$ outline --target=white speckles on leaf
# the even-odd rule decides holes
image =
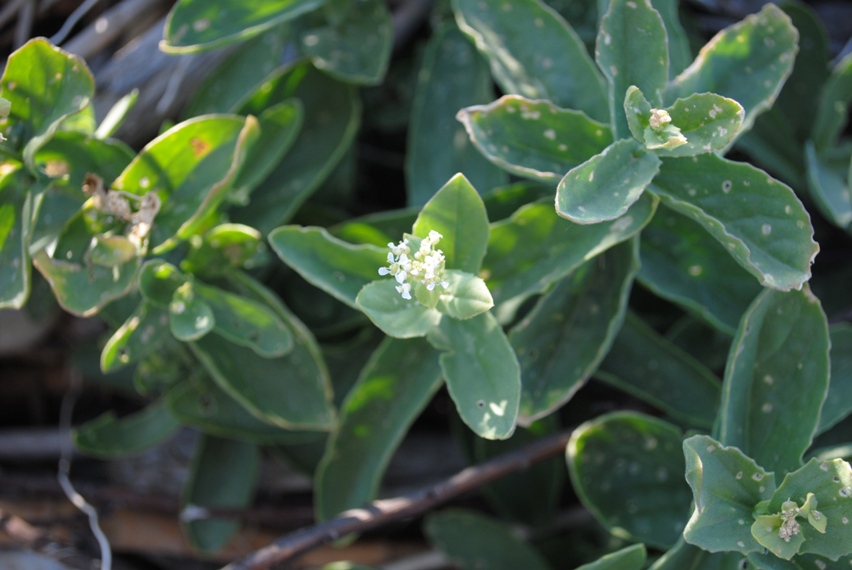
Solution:
[[[556,136],[556,133],[554,129],[548,129],[544,131],[544,137],[550,140],[555,140]]]

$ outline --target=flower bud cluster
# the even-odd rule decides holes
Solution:
[[[782,523],[778,533],[780,538],[790,543],[791,538],[800,533],[800,526],[796,519],[800,512],[798,505],[794,502],[789,500],[783,503],[780,515]]]
[[[443,277],[445,258],[442,251],[434,248],[443,236],[439,233],[433,230],[421,241],[419,249],[412,256],[407,238],[394,245],[391,241],[388,245],[390,251],[387,257],[388,267],[381,267],[378,271],[380,275],[393,275],[399,284],[396,289],[404,299],[410,300],[412,283],[420,282],[430,291],[434,290],[436,285],[440,285],[445,289],[450,285]]]

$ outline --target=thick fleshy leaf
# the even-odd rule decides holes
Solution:
[[[814,240],[809,215],[791,189],[751,165],[727,160],[712,153],[688,158],[664,158],[659,175],[654,179],[651,189],[671,208],[693,219],[701,225],[728,250],[735,260],[758,279],[764,286],[782,290],[799,289],[810,277],[810,266],[819,248]]]
[[[632,412],[618,412],[604,415],[583,424],[575,430],[567,447],[567,460],[573,486],[584,506],[614,535],[624,540],[639,541],[659,547],[668,547],[676,542],[688,518],[691,493],[683,484],[684,460],[681,448],[682,434],[678,428],[662,420]]]
[[[181,341],[187,342],[200,339],[212,330],[216,323],[214,312],[208,303],[197,295],[193,281],[187,281],[176,290],[169,306],[169,323],[172,334]]]
[[[322,5],[326,0],[225,0],[214,5],[206,0],[180,0],[174,6],[169,14],[164,31],[164,39],[160,44],[160,48],[167,53],[190,53],[212,49],[247,40],[279,24],[293,19]]]
[[[269,242],[273,249],[285,263],[295,270],[306,280],[341,301],[354,308],[359,308],[355,298],[364,286],[379,278],[378,269],[387,265],[388,248],[369,245],[354,245],[333,237],[323,228],[292,226],[282,226],[269,233]]]
[[[445,278],[449,284],[446,290],[437,285],[435,289],[439,294],[435,309],[451,318],[463,320],[474,317],[490,309],[494,304],[490,293],[484,281],[480,278],[465,272],[450,270],[446,270]]]
[[[743,314],[761,290],[759,283],[727,254],[725,248],[697,223],[667,207],[661,206],[641,235],[641,265],[637,279],[656,294],[680,305],[720,330],[732,335],[735,331]]]
[[[754,566],[750,565],[743,555],[737,552],[712,553],[687,543],[681,537],[678,542],[651,566],[649,570],[683,570],[687,568],[691,570],[754,570]]]
[[[226,197],[250,148],[260,133],[257,120],[252,117],[245,118],[234,116],[207,116],[193,119],[177,125],[148,144],[113,183],[112,188],[141,196],[149,192],[156,193],[162,204],[154,220],[150,239],[155,252],[159,247],[164,251],[174,246],[176,238],[185,239],[198,231],[204,221]]]
[[[125,322],[108,340],[101,353],[100,366],[103,373],[109,373],[119,369],[124,366],[138,361],[159,347],[170,335],[168,311],[161,307],[155,306],[143,300],[138,306],[134,312]]]
[[[633,236],[645,226],[654,214],[658,202],[655,197],[645,194],[622,217],[612,222],[592,225],[574,224],[558,217],[550,204],[531,204],[520,209],[508,219],[492,225],[491,234],[482,272],[497,305],[511,300],[520,301],[532,294],[544,291],[549,285],[607,249]]]
[[[191,244],[192,248],[181,262],[180,266],[183,271],[197,275],[215,277],[240,267],[252,258],[258,251],[261,237],[259,232],[253,228],[240,224],[234,224],[226,223],[213,227],[203,235],[200,244],[196,244],[194,239]]]
[[[43,170],[58,183],[66,182],[63,175],[67,174],[67,190],[75,192],[82,201],[83,193],[79,192],[88,173],[93,173],[107,181],[111,181],[119,175],[135,156],[135,152],[127,145],[119,140],[111,139],[103,140],[90,135],[78,132],[60,130],[35,154],[35,162],[38,168]],[[57,179],[57,174],[63,178]]]
[[[298,334],[292,351],[284,356],[273,358],[264,358],[251,349],[233,343],[213,332],[191,343],[192,350],[220,387],[252,413],[267,422],[288,429],[326,430],[332,425],[333,415],[328,399],[330,395],[318,369],[320,365],[308,351],[304,337]]]
[[[139,272],[138,287],[143,298],[155,306],[168,307],[177,289],[185,283],[187,279],[176,267],[159,259],[154,259],[146,262]]]
[[[575,570],[639,570],[644,567],[647,554],[644,544],[635,544],[604,556],[594,562],[580,566]]]
[[[260,469],[260,455],[258,446],[250,443],[204,435],[199,441],[194,455],[189,477],[182,494],[184,509],[212,507],[241,509],[250,507]],[[239,522],[232,519],[203,518],[195,521],[190,517],[182,521],[182,528],[190,543],[201,552],[212,553],[222,548],[239,528]]]
[[[75,446],[85,453],[101,457],[118,457],[140,453],[161,443],[175,434],[180,429],[180,424],[168,411],[163,402],[159,401],[151,404],[142,411],[117,419],[113,412],[108,412],[74,430],[73,435]]]
[[[77,214],[86,198],[80,190],[88,173],[92,173],[109,182],[117,177],[135,156],[135,152],[122,142],[115,140],[103,140],[80,132],[59,130],[35,155],[36,168],[52,175],[51,182],[41,195],[41,200],[38,210],[38,217],[32,230],[30,250],[35,251],[45,248],[59,238],[68,221]]]
[[[720,385],[715,376],[704,366],[688,354],[660,336],[637,316],[629,313],[625,322],[597,373],[600,379],[645,401],[689,425],[708,427],[712,426],[717,412],[720,398]]]
[[[489,311],[467,320],[447,318],[442,319],[439,327],[432,327],[427,338],[432,345],[445,352],[441,355],[440,362],[449,392],[463,421],[479,436],[488,439],[505,439],[511,436],[515,428],[521,390],[520,369],[515,353],[500,325]]]
[[[852,165],[852,147],[846,145],[836,148],[828,149],[818,154],[810,140],[806,145],[806,159],[808,186],[810,193],[819,209],[832,223],[852,234],[852,191],[850,187],[849,170]]]
[[[648,0],[615,0],[610,3],[608,10],[602,19],[596,43],[595,58],[608,82],[610,110],[614,132],[617,138],[629,137],[630,131],[621,105],[630,86],[636,86],[649,97],[654,107],[659,108],[662,103],[661,92],[668,81],[669,65],[667,34],[662,18]]]
[[[244,440],[262,445],[299,443],[307,441],[313,441],[324,436],[321,432],[290,431],[265,422],[251,414],[242,406],[229,396],[208,377],[202,374],[187,381],[180,383],[169,390],[166,395],[166,404],[171,414],[181,422],[195,427],[208,434],[226,438]]]
[[[36,152],[55,134],[65,120],[87,107],[94,95],[94,78],[83,60],[54,46],[44,38],[36,38],[29,41],[9,56],[2,79],[0,96],[12,104],[8,117],[0,122],[0,127],[13,147],[22,148],[25,163],[32,169]]]
[[[471,512],[459,510],[445,510],[431,515],[425,520],[424,529],[431,542],[464,570],[473,570],[479,568],[487,568],[491,570],[547,570],[551,567],[537,551],[514,535],[507,526],[495,519]]]
[[[793,25],[799,33],[798,48],[792,73],[787,79],[772,109],[779,111],[790,124],[790,128],[799,144],[809,138],[814,128],[819,109],[820,98],[825,92],[825,84],[830,72],[829,59],[829,40],[825,22],[819,13],[807,3],[785,2],[778,4],[790,18]]]
[[[233,221],[244,223],[265,233],[288,221],[301,205],[332,171],[351,144],[360,122],[360,104],[354,86],[340,82],[306,64],[300,64],[282,71],[263,83],[242,108],[241,113],[259,115],[268,107],[291,98],[300,99],[304,112],[304,120],[296,140],[290,150],[266,179],[252,191],[250,203],[245,206],[229,210]]]
[[[288,35],[289,28],[286,24],[274,27],[236,47],[232,53],[210,73],[197,89],[183,111],[184,118],[214,113],[235,113],[243,101],[278,67],[286,41],[290,39]]]
[[[485,103],[494,99],[494,91],[488,65],[454,23],[447,23],[436,31],[427,44],[418,78],[408,132],[405,172],[409,206],[424,205],[444,183],[457,172],[464,172],[474,187],[484,191],[507,184],[508,177],[502,170],[488,163],[465,137],[464,127],[456,121],[456,111],[466,106]]]
[[[797,140],[792,125],[785,114],[781,112],[777,104],[758,117],[751,129],[736,141],[736,148],[747,153],[754,163],[758,164],[769,173],[794,188],[806,188],[804,156],[801,150],[801,141]]]
[[[85,259],[66,260],[62,255],[52,259],[44,249],[33,255],[32,259],[35,266],[50,284],[57,301],[67,311],[80,316],[91,316],[111,301],[126,294],[132,286],[142,260],[140,256],[122,264],[111,267],[94,264]],[[90,234],[80,214],[70,222],[64,235],[64,239],[71,241],[84,239],[89,240]]]
[[[615,219],[624,214],[632,204],[636,202],[660,170],[660,159],[644,150],[641,144],[632,139],[622,139],[607,147],[604,151],[569,171],[559,183],[556,196],[556,210],[559,215],[579,224],[594,224]]]
[[[580,111],[562,109],[547,100],[532,100],[516,95],[507,95],[489,104],[464,108],[458,113],[457,117],[480,152],[494,164],[514,174],[551,184],[562,178],[567,171],[581,164],[604,149],[613,142],[612,132],[608,125],[593,120]]]
[[[782,475],[799,467],[805,450],[809,447],[819,422],[819,413],[828,390],[829,360],[829,339],[826,318],[817,300],[806,286],[803,291],[779,292],[768,288],[756,299],[743,318],[731,348],[723,386],[718,439],[724,444],[737,447],[760,464]]]
[[[780,512],[785,501],[791,500],[800,505],[804,504],[809,493],[814,494],[820,516],[819,520],[825,523],[825,532],[821,533],[806,520],[800,519],[800,536],[804,539],[797,551],[803,553],[811,553],[827,557],[833,560],[848,554],[852,540],[852,469],[848,463],[840,459],[825,461],[812,458],[806,465],[786,475],[783,481],[765,508],[765,512],[772,514]],[[772,543],[768,541],[763,544],[779,555]],[[780,541],[776,529],[774,538]]]
[[[726,447],[708,436],[696,435],[682,442],[686,463],[686,478],[693,492],[695,508],[684,532],[685,541],[712,552],[737,551],[744,554],[764,550],[751,534],[752,515],[758,502],[770,499],[775,490],[774,473],[766,471],[735,447]]]
[[[370,359],[342,405],[340,423],[330,440],[316,476],[317,496],[317,512],[320,520],[326,520],[345,510],[358,507],[376,498],[383,473],[394,452],[410,426],[430,400],[441,384],[441,372],[438,360],[438,352],[423,339],[405,340],[386,338]]]
[[[694,94],[682,99],[677,99],[671,106],[663,109],[671,118],[670,127],[674,127],[687,140],[675,146],[664,140],[667,129],[663,129],[662,134],[651,127],[651,105],[637,87],[632,86],[628,89],[624,102],[624,108],[630,130],[634,137],[659,156],[692,156],[709,152],[719,152],[726,148],[740,128],[743,116],[743,109],[736,101],[711,93]]]
[[[779,558],[771,552],[767,551],[764,553],[749,553],[748,560],[756,570],[845,570],[849,567],[852,567],[852,556],[841,557],[836,562],[829,559],[811,554],[799,554],[790,560],[786,560]]]
[[[829,329],[831,346],[829,354],[830,358],[830,382],[826,398],[821,411],[818,433],[824,432],[847,416],[852,412],[852,324],[846,323],[835,323]]]
[[[495,79],[505,93],[522,95],[531,99],[546,99],[563,108],[576,109],[599,121],[607,121],[609,114],[603,80],[580,39],[567,22],[553,10],[537,0],[518,0],[500,3],[475,0],[453,0],[453,6],[459,27],[476,42],[477,48],[489,59]]]
[[[377,327],[390,336],[403,339],[424,336],[441,321],[441,313],[422,304],[415,299],[405,300],[396,289],[396,281],[392,279],[384,279],[369,283],[362,288],[356,299],[356,307],[363,311]]]
[[[307,30],[301,37],[301,50],[311,58],[315,66],[332,76],[349,83],[372,85],[380,83],[385,75],[390,58],[393,41],[393,32],[391,16],[383,0],[355,0],[343,20],[323,28]]]
[[[90,249],[88,251],[88,258],[90,263],[106,267],[115,267],[123,264],[134,258],[138,253],[137,246],[125,236],[108,236],[96,235],[93,239]]]
[[[519,423],[524,425],[551,413],[568,401],[592,374],[608,351],[623,320],[633,279],[638,267],[636,241],[632,240],[616,246],[584,264],[573,273],[559,281],[511,331],[510,340],[518,357],[523,379]]]
[[[772,106],[792,68],[797,50],[798,34],[787,15],[775,5],[767,4],[759,13],[748,16],[742,21],[722,30],[703,47],[693,63],[668,86],[665,95],[665,103],[697,93],[711,92],[735,100],[742,106],[745,112],[740,133],[745,132],[751,127],[757,115]]]
[[[269,306],[274,313],[292,332],[294,339],[293,349],[283,356],[269,359],[260,357],[256,352],[227,341],[215,333],[206,336],[192,345],[193,350],[207,368],[218,385],[253,414],[267,422],[287,429],[328,430],[334,422],[334,411],[331,406],[330,380],[318,346],[311,333],[280,301],[277,296],[249,277],[239,272],[228,275],[228,283],[233,292]]]
[[[821,150],[829,147],[834,144],[841,133],[848,120],[849,106],[852,101],[852,54],[847,54],[835,67],[822,89],[816,117],[812,127],[811,135],[815,146]]]
[[[283,356],[293,348],[293,337],[286,325],[267,305],[242,296],[229,293],[218,288],[199,284],[194,287],[196,296],[208,306],[215,322],[214,332],[234,343],[251,348],[259,355],[267,358]]]
[[[423,239],[428,236],[430,231],[436,231],[443,236],[439,245],[445,256],[447,268],[478,274],[488,245],[489,235],[488,217],[482,199],[463,174],[456,174],[424,206],[414,224],[412,234]]]
[[[94,134],[95,138],[102,140],[108,139],[116,133],[138,101],[139,92],[138,88],[134,88],[131,92],[118,99],[107,112]]]
[[[266,179],[293,145],[302,126],[303,120],[303,106],[297,98],[273,105],[262,112],[259,117],[260,135],[251,147],[251,152],[247,153],[233,184],[233,194],[230,198],[237,203],[248,200],[251,192],[255,187]]]
[[[33,181],[20,166],[16,167],[11,163],[5,163],[5,172],[0,173],[0,265],[4,268],[0,276],[0,308],[11,308],[18,309],[24,306],[29,295],[31,280],[31,264],[28,250],[32,231],[32,219],[34,203],[34,197],[29,189]]]
[[[688,38],[686,32],[680,22],[678,11],[680,4],[677,0],[651,0],[651,4],[658,12],[663,20],[667,36],[669,63],[669,77],[672,78],[684,70],[693,60]]]

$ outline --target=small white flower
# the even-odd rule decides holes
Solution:
[[[395,288],[399,292],[404,299],[409,300],[412,298],[410,293],[411,285],[410,283],[403,283]]]
[[[411,253],[407,238],[396,244],[388,242],[387,267],[379,268],[378,273],[383,276],[389,275],[393,276],[399,285],[395,287],[404,299],[411,299],[411,292],[412,283],[420,282],[430,291],[434,290],[435,286],[439,284],[445,289],[449,286],[449,282],[442,280],[445,258],[441,250],[435,250],[434,247],[443,236],[432,229],[427,236],[421,240],[418,250],[410,257]]]

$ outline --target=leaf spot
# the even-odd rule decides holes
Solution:
[[[736,474],[735,478],[738,480],[742,479],[743,475],[743,473],[744,472],[740,471]]]
[[[732,187],[732,182],[729,180],[725,180],[722,185],[722,189],[723,193],[727,194],[731,191]]]
[[[755,481],[760,481],[763,479],[764,475],[760,473],[755,473],[750,477]]]
[[[737,544],[740,548],[744,548],[745,547],[745,543],[742,541],[738,541]]]
[[[548,129],[544,131],[544,137],[550,140],[555,140],[556,136],[556,133],[554,129]]]
[[[763,381],[768,385],[773,385],[774,383],[774,378],[770,375],[768,374],[764,376]]]
[[[197,137],[193,137],[190,141],[190,145],[192,148],[193,153],[197,158],[202,156],[206,154],[210,149],[210,145],[203,140]]]
[[[194,21],[192,25],[193,29],[197,32],[202,32],[206,30],[210,27],[210,20],[205,18],[206,19],[202,19]]]
[[[773,405],[768,402],[763,404],[761,408],[762,412],[766,413],[770,413],[773,409]]]
[[[763,224],[761,228],[761,231],[764,236],[768,236],[771,234],[772,230],[772,226],[769,224]]]
[[[820,465],[820,469],[824,471],[828,471],[829,467],[827,463],[825,462],[824,462]]]

